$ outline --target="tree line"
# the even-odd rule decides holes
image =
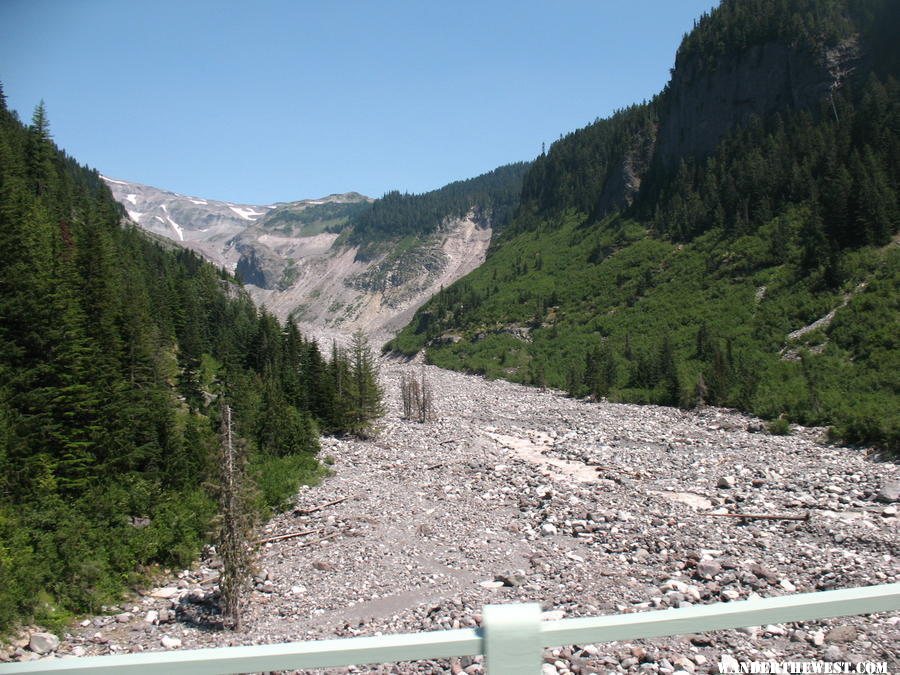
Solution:
[[[439,189],[419,194],[411,194],[392,190],[374,202],[366,209],[350,218],[352,229],[346,242],[361,247],[358,257],[368,259],[387,241],[411,235],[422,236],[435,232],[447,218],[464,217],[472,210],[476,219],[491,223],[492,228],[503,228],[509,221],[518,206],[523,177],[530,164],[526,162],[519,162],[500,167],[477,177],[451,183]]]
[[[0,629],[27,617],[53,626],[74,611],[97,611],[153,565],[186,565],[210,536],[216,508],[214,481],[222,402],[235,411],[231,427],[243,438],[255,487],[255,513],[276,507],[304,480],[314,480],[323,473],[316,459],[319,433],[363,433],[379,411],[380,399],[373,359],[361,334],[347,350],[334,345],[327,354],[290,324],[256,308],[231,275],[202,261],[196,254],[158,242],[125,223],[124,214],[96,172],[80,165],[54,145],[44,105],[37,106],[29,126],[8,109],[0,88]]]

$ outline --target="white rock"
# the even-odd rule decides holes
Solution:
[[[161,638],[160,643],[164,648],[169,649],[173,649],[180,648],[182,644],[181,639],[172,637],[166,635]]]
[[[780,581],[779,584],[786,592],[792,593],[797,590],[796,586],[788,579],[785,578]]]
[[[556,526],[551,523],[543,523],[541,526],[541,531],[542,535],[547,536],[551,536],[557,534],[557,530]]]
[[[58,637],[50,633],[39,632],[31,635],[29,642],[29,648],[32,652],[43,655],[55,651],[58,647],[60,642]]]
[[[150,594],[151,597],[162,599],[170,599],[174,597],[179,594],[179,589],[175,587],[163,587],[153,590]]]
[[[740,594],[737,590],[728,588],[721,592],[721,597],[726,600],[731,601],[735,601],[740,598]]]

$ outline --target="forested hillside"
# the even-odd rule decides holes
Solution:
[[[188,251],[165,246],[124,223],[124,213],[98,175],[55,148],[43,104],[37,107],[30,127],[21,123],[0,94],[0,630],[22,617],[57,626],[71,611],[99,610],[152,565],[185,565],[209,536],[216,505],[211,484],[221,402],[229,403],[248,451],[259,513],[278,505],[302,481],[314,480],[323,472],[316,460],[319,429],[359,431],[377,411],[371,362],[362,343],[352,355],[334,348],[328,359],[294,328],[258,311],[235,281]]]
[[[657,97],[564,137],[536,160],[525,178],[520,207],[483,266],[427,303],[389,347],[410,354],[427,345],[428,359],[440,365],[617,400],[678,405],[716,404],[749,410],[773,420],[772,430],[785,431],[785,420],[831,426],[841,439],[896,449],[900,438],[898,361],[900,254],[897,247],[900,110],[897,43],[888,36],[898,20],[898,4],[884,1],[727,0],[698,22],[679,50],[669,85]]]
[[[352,229],[346,240],[348,244],[361,246],[357,257],[366,258],[380,251],[384,242],[411,236],[419,237],[431,234],[448,218],[464,218],[470,211],[474,211],[475,219],[489,225],[495,229],[502,229],[509,221],[518,204],[523,178],[529,166],[525,161],[503,166],[474,178],[454,182],[434,191],[420,194],[410,194],[393,191],[376,200],[366,209],[351,218]]]

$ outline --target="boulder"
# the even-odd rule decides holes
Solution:
[[[894,480],[892,481],[888,481],[879,491],[876,498],[883,503],[891,503],[900,501],[900,480]]]
[[[31,634],[29,642],[29,648],[32,652],[43,655],[48,654],[54,651],[59,647],[60,641],[58,637],[50,633],[42,632]]]

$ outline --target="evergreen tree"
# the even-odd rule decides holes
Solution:
[[[350,361],[349,378],[347,390],[350,424],[353,431],[359,434],[367,433],[372,421],[383,414],[383,393],[378,380],[379,372],[378,366],[365,334],[360,329],[353,334],[349,353]]]

